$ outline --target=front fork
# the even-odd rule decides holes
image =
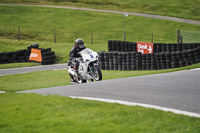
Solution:
[[[89,64],[88,69],[89,74],[93,77],[95,77],[94,67],[97,66],[98,66],[98,64],[94,62],[94,63]]]

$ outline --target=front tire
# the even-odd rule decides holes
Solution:
[[[97,82],[98,81],[102,80],[102,73],[99,67],[97,66],[95,66],[94,69],[94,78]]]

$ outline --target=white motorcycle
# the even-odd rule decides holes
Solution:
[[[68,72],[73,76],[75,82],[71,84],[79,84],[89,82],[91,81],[92,83],[94,80],[98,81],[102,80],[102,73],[98,65],[99,56],[97,52],[95,52],[88,48],[85,49],[78,53],[81,57],[80,58],[76,58],[73,62],[75,65],[77,61],[79,64],[78,70],[77,71],[75,66],[74,68],[72,64],[72,67],[68,68]]]

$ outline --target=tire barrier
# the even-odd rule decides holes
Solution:
[[[194,49],[200,47],[200,43],[191,43],[175,44],[168,44],[158,43],[154,43],[153,45],[153,49],[154,53],[169,52],[175,52],[187,50]]]
[[[165,44],[167,43],[154,43],[153,45],[153,49],[154,53],[171,52],[175,52],[187,50],[196,48],[200,47],[200,43],[185,43],[181,44],[171,43]],[[137,43],[133,42],[121,41],[109,40],[108,43],[108,50],[109,52],[113,51],[124,52],[137,52]]]
[[[53,64],[55,63],[56,55],[55,57],[55,52],[50,50],[52,49],[50,48],[45,49],[43,48],[39,48],[39,45],[38,44],[35,44],[28,46],[27,49],[20,50],[16,51],[0,53],[0,64],[14,63],[25,62],[32,62],[34,61],[29,61],[29,57],[31,53],[31,48],[33,48],[41,50],[42,57],[42,61],[41,64],[44,65]]]
[[[132,52],[130,51],[136,52],[137,50],[137,43],[124,41],[115,41],[109,40],[108,43],[108,50],[109,52],[113,51],[128,52]]]
[[[26,49],[22,49],[24,50],[21,50],[9,52],[0,53],[0,64],[12,63],[23,62],[27,62],[28,60],[27,55],[28,57],[28,50]]]
[[[181,48],[177,47],[172,48],[170,44],[169,48],[170,46],[174,51],[175,52],[167,51],[169,45],[165,45],[163,48],[158,46],[158,51],[160,50],[161,52],[150,54],[143,54],[136,52],[119,52],[115,51],[109,52],[100,52],[99,55],[100,55],[99,62],[100,68],[103,70],[157,70],[175,68],[187,66],[197,63],[200,63],[200,47],[196,47],[187,46],[187,50],[185,49],[184,48],[181,52],[176,50]],[[162,52],[163,49],[164,51],[166,47],[166,52]]]
[[[41,49],[42,57],[42,63],[41,64],[43,65],[54,64],[56,59],[55,52],[50,50],[52,49],[50,48],[46,49]]]

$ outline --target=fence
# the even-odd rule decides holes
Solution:
[[[181,34],[183,37],[183,42],[185,43],[196,42],[200,42],[200,31],[195,31],[185,30],[181,30]]]
[[[88,44],[102,43],[106,44],[108,39],[109,40],[123,40],[124,38],[124,33],[121,31],[112,31],[108,32],[98,31],[86,31],[88,32],[80,31],[70,31],[53,28],[46,28],[42,29],[30,27],[20,26],[10,26],[0,25],[0,36],[2,36],[8,38],[16,39],[20,41],[21,40],[35,40],[48,41],[56,43],[67,43],[65,42],[73,43],[76,38],[83,38],[86,42]],[[126,40],[134,42],[140,41],[147,42],[168,42],[168,38],[162,37],[155,33],[137,33],[133,31],[131,32],[126,32]],[[183,43],[188,42],[186,43],[196,42],[200,42],[200,32],[180,30],[177,35],[177,38],[181,38],[183,41]],[[175,40],[177,39],[174,36],[174,42],[176,42],[180,40],[180,39]]]
[[[86,31],[88,32],[80,31],[81,32],[75,31],[70,31],[53,28],[49,28],[41,29],[33,28],[18,26],[12,27],[14,26],[4,26],[0,25],[0,36],[5,36],[8,38],[16,39],[20,41],[21,40],[35,40],[48,41],[56,43],[63,43],[67,42],[72,43],[77,38],[82,38],[87,41],[86,42],[86,43],[93,44],[98,43],[102,43],[106,44],[108,39],[109,40],[111,39],[114,40],[123,40],[124,35],[123,32],[115,31],[108,32],[94,31]],[[130,40],[136,37],[134,32],[128,32],[126,37],[129,41]],[[151,41],[151,34],[149,34],[149,37],[145,37],[145,40],[150,41]]]

